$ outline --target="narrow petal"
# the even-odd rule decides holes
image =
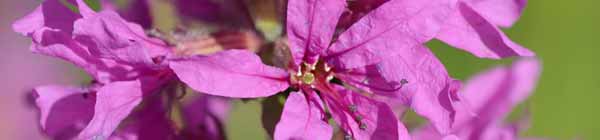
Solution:
[[[87,126],[83,130],[78,136],[77,139],[105,139],[110,137],[113,132],[121,122],[121,121],[127,117],[134,108],[141,102],[142,98],[142,90],[139,81],[127,81],[125,82],[115,82],[104,86],[100,88],[97,92],[97,96],[94,114],[94,116]]]
[[[276,126],[275,130],[274,139],[277,140],[296,140],[301,139],[328,140],[332,138],[333,132],[333,128],[323,119],[325,113],[323,109],[323,105],[319,99],[309,100],[304,94],[300,92],[292,92],[288,97],[285,104],[280,120]],[[313,98],[314,97],[318,98],[317,94],[311,93]]]
[[[465,0],[465,2],[471,5],[475,11],[476,11],[495,25],[503,27],[509,27],[513,25],[521,16],[524,9],[527,4],[527,0]]]
[[[338,40],[327,50],[325,59],[337,69],[350,69],[364,66],[376,63],[397,54],[402,50],[407,48],[414,47],[431,39],[437,33],[449,14],[453,11],[456,0],[392,0],[382,5],[365,16],[339,36]]]
[[[222,140],[226,138],[225,132],[225,123],[227,120],[230,108],[229,100],[225,98],[209,95],[200,95],[197,97],[183,107],[183,119],[185,127],[182,133],[184,139],[194,139],[217,140]]]
[[[220,96],[243,98],[264,97],[272,95],[284,90],[288,87],[288,75],[286,71],[263,64],[258,56],[251,52],[243,50],[230,50],[221,52],[208,56],[196,56],[184,58],[175,58],[169,61],[170,67],[177,75],[179,79],[195,90],[204,93]]]
[[[36,104],[40,110],[41,115],[40,122],[43,129],[46,134],[54,139],[70,139],[77,135],[77,134],[92,118],[94,111],[95,98],[93,96],[87,89],[77,87],[55,86],[43,86],[35,88],[34,92],[37,96],[36,100]]]
[[[437,130],[445,134],[448,132],[453,121],[454,111],[451,101],[452,92],[451,88],[452,81],[443,65],[427,47],[421,46],[400,52],[401,54],[391,57],[374,66],[376,67],[367,70],[362,83],[355,83],[355,85],[363,84],[362,88],[377,94],[395,94],[397,100],[411,107],[418,114],[423,116],[435,125]],[[381,85],[373,85],[369,84],[372,80],[370,79],[374,79]],[[384,80],[377,80],[382,77]]]
[[[341,0],[292,0],[288,2],[287,17],[287,26],[288,38],[290,43],[290,47],[296,66],[304,60],[310,63],[316,62],[316,56],[322,54],[330,43],[334,33],[338,20],[345,8],[346,1]]]
[[[478,57],[497,59],[514,56],[534,56],[535,54],[531,51],[513,42],[497,27],[486,19],[466,3],[459,2],[458,10],[453,13],[450,17],[440,33],[436,37],[452,46],[469,52]]]

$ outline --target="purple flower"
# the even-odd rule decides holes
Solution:
[[[519,132],[523,130],[522,122],[506,125],[503,123],[504,117],[506,117],[516,105],[524,101],[530,95],[536,84],[541,70],[538,60],[533,58],[529,59],[521,59],[516,62],[510,67],[498,67],[486,72],[477,75],[468,81],[466,85],[460,91],[458,95],[463,96],[463,105],[456,106],[456,121],[450,135],[441,134],[429,125],[419,129],[414,133],[413,138],[419,140],[446,139],[469,139],[504,140],[511,140],[518,139]]]
[[[450,92],[443,89],[449,86],[451,81],[443,66],[427,48],[422,46],[424,42],[430,40],[438,31],[446,16],[453,8],[455,1],[449,0],[429,0],[389,1],[368,14],[339,36],[336,41],[332,40],[337,22],[345,7],[345,1],[308,0],[294,0],[288,2],[287,26],[290,48],[290,61],[285,70],[263,64],[258,56],[248,51],[234,50],[220,52],[213,55],[172,59],[169,65],[181,80],[195,90],[214,95],[238,98],[254,98],[271,96],[292,87],[293,91],[289,94],[280,120],[275,129],[275,139],[331,139],[334,129],[327,123],[331,117],[349,137],[360,139],[408,139],[405,128],[396,118],[389,106],[381,101],[390,97],[414,108],[419,113],[440,124],[440,129],[448,129],[451,121],[452,106],[444,103],[450,103]]]
[[[458,6],[444,25],[441,31],[435,38],[447,43],[452,46],[469,52],[478,57],[498,59],[513,56],[534,56],[535,54],[531,51],[510,40],[497,26],[504,27],[509,27],[517,21],[526,5],[526,0],[459,0]]]
[[[117,128],[144,99],[149,98],[149,102],[131,116],[132,124],[114,136],[131,135],[126,132],[133,131],[139,132],[146,129],[144,122],[155,119],[159,120],[150,127],[171,126],[171,121],[161,117],[168,115],[166,111],[160,111],[163,103],[159,101],[153,102],[151,98],[158,93],[165,92],[169,97],[179,93],[176,87],[182,86],[176,82],[177,77],[171,71],[166,63],[165,59],[171,55],[171,48],[161,40],[147,36],[141,26],[124,20],[115,12],[108,10],[96,12],[91,9],[81,0],[67,2],[77,5],[79,13],[73,12],[57,0],[46,0],[32,13],[13,24],[13,30],[33,39],[32,52],[64,59],[82,68],[91,75],[95,82],[87,87],[45,86],[38,87],[33,91],[37,94],[36,102],[41,112],[41,124],[47,134],[55,139],[101,139],[112,138],[114,132]],[[174,135],[175,131],[157,130],[148,131],[158,131],[162,133],[148,133],[152,139],[168,139]],[[210,121],[222,121],[222,119],[208,119],[199,121],[187,119],[194,125]],[[219,127],[206,128],[212,132],[203,135],[216,137],[223,134],[212,130]],[[197,127],[193,126],[190,138],[197,136],[200,131],[194,131]],[[141,133],[136,137],[147,137]]]

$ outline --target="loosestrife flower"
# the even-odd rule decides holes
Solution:
[[[444,25],[441,32],[435,37],[452,46],[469,52],[478,57],[497,59],[514,56],[534,56],[535,54],[531,51],[510,40],[498,27],[510,27],[517,21],[526,5],[526,0],[459,0],[458,6]]]
[[[82,68],[91,75],[94,81],[89,87],[76,87],[51,85],[38,87],[33,91],[37,94],[36,103],[41,112],[41,124],[46,133],[55,139],[134,139],[138,138],[165,139],[176,137],[192,138],[199,137],[217,139],[222,139],[223,133],[216,129],[222,129],[220,122],[224,120],[224,115],[214,115],[212,107],[224,111],[228,110],[222,104],[208,105],[191,108],[187,105],[183,106],[182,117],[186,125],[176,128],[172,121],[166,117],[176,96],[183,87],[169,68],[167,58],[172,57],[172,49],[160,39],[148,37],[141,26],[124,20],[116,13],[110,10],[96,12],[91,9],[81,0],[67,2],[77,6],[79,13],[73,12],[57,0],[46,0],[35,11],[18,21],[13,26],[14,30],[33,39],[31,50],[37,53],[60,58],[68,61]],[[205,102],[213,102],[207,100],[219,100],[211,96],[199,96],[197,101],[190,101],[192,105]],[[163,96],[156,97],[156,93],[167,92],[168,102],[161,101]],[[181,136],[175,136],[175,129],[180,129],[184,131]],[[120,124],[124,126],[117,134],[112,135]],[[127,124],[120,123],[129,116],[131,121]],[[143,108],[134,112],[134,110],[141,103]],[[206,107],[207,111],[197,109]],[[209,124],[213,120],[218,124]],[[189,112],[193,109],[198,112]],[[197,127],[203,125],[207,128]],[[143,98],[147,100],[142,103]],[[143,127],[147,125],[152,127]]]
[[[433,38],[447,15],[453,10],[456,1],[448,0],[405,1],[395,0],[387,2],[365,16],[342,34],[334,42],[332,38],[338,20],[345,7],[345,1],[307,0],[293,0],[288,2],[287,21],[287,29],[289,41],[290,64],[281,69],[263,64],[258,56],[248,51],[238,50],[223,51],[210,56],[197,56],[175,59],[169,64],[179,78],[195,90],[214,95],[239,98],[254,98],[271,96],[292,87],[293,91],[288,96],[280,120],[275,129],[275,139],[330,139],[334,129],[327,123],[331,117],[350,138],[363,139],[409,139],[405,128],[396,118],[390,107],[378,99],[389,97],[411,106],[419,113],[439,124],[440,129],[447,130],[450,126],[452,110],[450,105],[449,92],[444,90],[452,81],[442,65],[428,49],[420,44]]]
[[[510,67],[498,67],[475,76],[467,82],[464,88],[460,89],[459,93],[462,97],[463,101],[469,105],[457,107],[455,124],[451,131],[451,135],[443,135],[438,132],[429,125],[419,129],[413,134],[413,139],[422,140],[447,139],[474,139],[497,140],[514,140],[518,139],[519,132],[524,129],[521,124],[517,123],[508,125],[503,124],[504,117],[506,117],[516,105],[524,101],[530,95],[536,84],[541,70],[538,60],[531,58],[518,60]]]

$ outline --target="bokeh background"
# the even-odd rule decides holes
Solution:
[[[577,139],[586,139],[591,140],[600,139],[600,76],[595,72],[600,72],[600,46],[598,42],[600,38],[600,0],[530,0],[528,5],[520,21],[512,28],[504,30],[513,40],[536,52],[543,62],[543,72],[537,88],[533,95],[523,106],[529,107],[532,114],[532,126],[524,135],[566,140]],[[29,140],[44,139],[39,132],[37,114],[33,106],[29,105],[26,94],[33,86],[48,84],[81,84],[86,81],[85,75],[79,70],[67,63],[56,59],[32,54],[28,52],[29,40],[13,32],[10,27],[11,23],[16,19],[30,12],[39,4],[40,0],[0,0],[0,136],[1,140]],[[439,42],[433,41],[428,44],[447,67],[451,75],[462,80],[466,79],[471,75],[499,64],[509,64],[511,59],[500,61],[479,59],[469,54],[449,47]],[[267,139],[267,134],[262,128],[260,118],[260,102],[250,102],[235,102],[234,108],[227,126],[228,137],[233,140],[246,139]],[[175,21],[169,20],[171,8],[165,0],[153,0],[153,12],[158,18],[157,23],[163,28],[169,28]],[[264,28],[277,28],[265,21]],[[255,17],[259,19],[270,20],[260,16]],[[262,14],[271,15],[263,11]]]

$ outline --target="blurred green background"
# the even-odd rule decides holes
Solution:
[[[595,57],[600,50],[600,46],[595,39],[600,39],[600,7],[600,1],[594,0],[572,0],[568,1],[556,0],[530,0],[522,18],[514,27],[505,30],[508,35],[516,42],[536,52],[543,62],[543,72],[536,91],[527,103],[532,113],[532,128],[524,134],[528,136],[538,136],[548,138],[571,140],[579,138],[592,140],[600,138],[600,109],[596,108],[600,106],[600,76],[594,72],[600,72],[600,58]],[[510,60],[497,61],[493,60],[478,59],[467,53],[449,47],[439,42],[435,41],[428,44],[447,67],[451,75],[463,81],[473,74],[494,66],[498,64],[508,64]],[[260,103],[253,101],[247,103],[235,102],[235,106],[227,126],[228,137],[233,140],[246,139],[265,139],[267,136],[261,125],[260,114]],[[10,30],[10,23],[18,17],[22,16],[31,11],[37,5],[35,0],[21,0],[32,2],[19,3],[9,0],[1,0],[2,41],[19,41],[18,45],[8,46],[0,46],[1,50],[19,48],[18,53],[27,53],[27,40],[19,37]],[[158,22],[164,28],[169,28],[176,21],[164,20],[173,14],[168,12],[172,7],[161,5],[166,0],[155,0],[154,12],[157,16]],[[2,108],[10,108],[12,102],[3,102],[7,100],[11,100],[21,96],[8,96],[14,94],[22,94],[10,91],[2,96],[0,121],[5,122],[16,120],[12,117],[23,115],[9,113]],[[0,129],[0,139],[22,139],[22,137],[11,136],[20,131],[35,132],[34,130],[4,124]],[[2,69],[8,69],[7,63],[17,59],[26,59],[30,57],[2,57]],[[14,76],[10,76],[18,73],[3,72],[0,76],[5,77],[0,83],[10,82],[15,80]],[[59,66],[64,67],[64,62],[52,62]],[[36,123],[18,123],[15,125],[33,125]],[[44,61],[48,58],[35,58]],[[64,73],[73,73],[71,69]],[[28,115],[33,115],[30,111]]]

